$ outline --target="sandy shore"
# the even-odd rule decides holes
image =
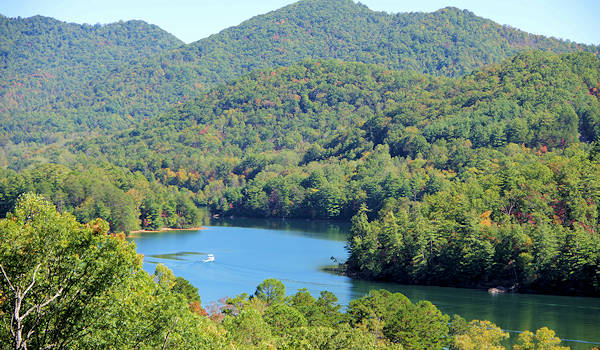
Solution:
[[[203,227],[192,227],[190,228],[162,228],[158,230],[136,230],[128,232],[131,234],[150,233],[155,233],[167,231],[194,231],[206,229]]]

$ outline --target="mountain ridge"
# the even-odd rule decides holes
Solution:
[[[287,66],[305,59],[326,59],[330,58],[367,63],[381,64],[393,69],[408,69],[436,75],[463,75],[480,66],[507,58],[526,48],[537,45],[560,52],[581,49],[574,44],[529,34],[500,25],[467,11],[454,8],[444,8],[432,13],[389,14],[373,11],[364,5],[345,0],[333,2],[318,0],[304,0],[262,15],[256,16],[234,27],[227,28],[216,34],[149,59],[143,66],[127,67],[110,77],[104,95],[109,95],[115,86],[120,86],[129,95],[145,95],[155,102],[159,96],[165,97],[172,105],[182,102],[216,84],[220,84],[245,73],[274,66]],[[442,41],[433,32],[419,36],[413,33],[421,28],[427,29],[424,22],[436,20],[436,16],[441,16],[450,23],[451,18],[457,23],[475,19],[480,31],[468,30],[453,34],[457,41],[453,48],[447,37]],[[474,31],[483,38],[491,36],[496,39],[505,37],[516,42],[517,48],[510,48],[507,41],[496,47],[490,41],[481,48],[474,47],[474,41],[458,40],[462,36],[473,35]],[[137,104],[135,102],[123,107],[127,114],[150,116],[158,111],[152,103]],[[134,89],[139,85],[132,77],[140,77],[153,82],[148,90]],[[448,46],[437,52],[437,41],[444,42]],[[485,25],[496,30],[495,37],[486,32]],[[430,46],[417,44],[420,39],[430,42]],[[373,33],[383,39],[373,41]],[[582,46],[586,49],[598,50],[594,47]],[[232,51],[237,47],[240,51],[239,55]],[[158,77],[152,72],[162,72]],[[389,28],[401,28],[404,32]]]
[[[525,33],[477,16],[471,12],[450,7],[431,13],[404,13],[390,14],[374,11],[351,0],[326,1],[318,0],[304,0],[253,18],[193,43],[182,46],[178,40],[171,43],[173,47],[144,57],[123,58],[119,64],[99,68],[93,79],[85,78],[86,85],[61,78],[67,75],[76,78],[87,60],[65,68],[60,76],[29,72],[38,76],[5,83],[0,92],[3,109],[0,118],[5,125],[1,136],[10,143],[39,142],[48,144],[57,141],[55,137],[48,138],[44,133],[59,134],[61,138],[77,132],[107,133],[134,125],[137,120],[152,118],[174,106],[197,96],[212,87],[254,70],[278,66],[288,66],[305,59],[336,59],[384,65],[392,69],[407,69],[429,74],[454,76],[467,74],[475,68],[510,57],[523,49],[534,48],[564,52],[583,50],[597,51],[597,47],[576,44]],[[136,23],[124,22],[122,26]]]

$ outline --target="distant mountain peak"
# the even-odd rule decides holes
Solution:
[[[354,0],[302,0],[277,10],[251,18],[236,26],[187,45],[157,27],[141,21],[130,21],[100,26],[70,25],[51,19],[38,21],[41,25],[29,25],[21,20],[1,20],[9,24],[0,26],[0,64],[6,74],[37,74],[38,69],[61,78],[40,82],[38,77],[22,76],[23,86],[13,83],[0,98],[0,107],[13,113],[19,112],[26,116],[32,111],[48,111],[80,117],[81,106],[86,106],[85,121],[89,128],[97,128],[100,120],[111,120],[110,127],[129,125],[137,119],[151,117],[170,107],[198,96],[208,89],[253,71],[291,65],[309,59],[332,59],[381,65],[387,69],[408,70],[440,76],[462,76],[482,66],[500,62],[526,49],[548,50],[559,53],[582,50],[596,52],[599,48],[529,34],[478,16],[471,12],[454,7],[446,7],[433,12],[395,13],[377,12]],[[55,33],[48,38],[44,36],[58,28],[67,33]]]

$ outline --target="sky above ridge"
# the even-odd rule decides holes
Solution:
[[[10,17],[29,17],[35,15],[42,15],[69,22],[94,24],[99,23],[104,24],[123,20],[138,19],[157,25],[187,43],[201,39],[257,15],[272,11],[295,2],[294,0],[102,0],[0,0],[0,14]],[[360,0],[371,9],[390,13],[405,12],[431,12],[444,7],[451,6],[469,10],[479,16],[529,32],[589,44],[600,45],[600,32],[597,27],[600,22],[600,0],[501,0],[497,1],[479,0],[422,0],[418,1],[396,0]]]

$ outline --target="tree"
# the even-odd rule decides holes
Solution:
[[[9,213],[6,219],[0,220],[0,265],[2,273],[0,288],[6,300],[0,307],[0,315],[10,327],[11,341],[15,349],[40,348],[68,348],[87,333],[104,314],[103,310],[118,302],[104,296],[108,291],[119,288],[131,275],[133,270],[142,273],[141,266],[133,245],[124,240],[123,236],[111,236],[106,234],[108,227],[105,222],[98,220],[87,225],[79,224],[71,214],[59,214],[50,203],[38,195],[26,194],[19,198],[14,213]]]
[[[340,311],[341,305],[337,304],[338,300],[336,295],[328,291],[321,291],[319,297],[315,303],[316,311],[316,315],[319,320],[318,323],[320,325],[336,327],[343,321],[344,317]]]
[[[503,340],[508,338],[509,334],[505,332],[494,324],[488,321],[473,320],[469,323],[467,331],[463,334],[458,335],[454,337],[453,347],[458,350],[502,350],[505,348],[499,343]]]
[[[306,288],[302,288],[295,294],[289,297],[287,302],[297,310],[302,313],[305,318],[310,326],[314,326],[318,324],[319,319],[318,311],[316,305],[316,301],[314,297],[310,294]]]
[[[99,218],[84,225],[78,223],[72,215],[59,213],[48,201],[35,194],[25,194],[18,200],[14,213],[9,213],[6,219],[0,220],[0,320],[11,327],[7,332],[0,331],[0,344],[10,344],[13,349],[117,348],[121,349],[190,348],[214,348],[214,334],[205,318],[192,313],[184,296],[172,291],[179,285],[169,269],[162,266],[157,269],[155,279],[142,270],[141,259],[136,253],[134,244],[128,242],[123,235],[108,235],[109,224]]]
[[[265,322],[257,310],[251,308],[247,310],[243,310],[238,316],[229,316],[224,320],[224,325],[228,332],[228,337],[242,347],[247,348],[251,346],[256,346],[271,339],[271,333],[269,325]]]
[[[374,350],[383,348],[401,350],[401,348],[395,347],[385,347],[379,344],[375,336],[360,329],[353,328],[346,324],[344,324],[336,328],[320,326],[306,327],[298,327],[289,330],[287,336],[280,338],[277,348],[288,349],[333,350],[339,349],[360,350]]]
[[[189,281],[182,277],[179,276],[175,278],[175,283],[172,289],[175,292],[180,294],[184,296],[186,300],[190,303],[195,302],[199,304],[201,303],[201,299],[198,293],[198,288],[194,287]]]
[[[556,337],[554,331],[549,329],[546,327],[542,327],[535,332],[535,336],[531,331],[526,331],[520,334],[519,335],[517,342],[518,343],[513,346],[513,350],[566,350],[570,349],[567,347],[560,346],[561,341],[560,338]]]
[[[276,304],[269,307],[265,312],[263,318],[271,327],[274,334],[282,334],[293,328],[306,326],[307,322],[303,315],[295,308],[284,304]]]
[[[284,301],[285,295],[285,287],[283,283],[277,279],[269,278],[270,279],[265,279],[262,283],[258,285],[254,295],[258,298],[270,304],[279,303]]]
[[[170,290],[176,285],[176,280],[172,270],[171,270],[163,264],[157,264],[154,275],[154,279],[157,284],[163,288]]]
[[[404,348],[415,349],[443,349],[448,343],[449,328],[448,327],[449,316],[442,314],[434,305],[427,301],[422,301],[415,305],[407,303],[386,323],[383,329],[383,333],[391,342],[401,344]]]
[[[403,309],[412,304],[407,297],[400,293],[392,293],[386,290],[371,290],[369,294],[359,299],[352,300],[349,305],[347,313],[349,317],[351,326],[364,328],[379,337],[383,337],[383,328],[387,322],[391,320],[399,310]]]

